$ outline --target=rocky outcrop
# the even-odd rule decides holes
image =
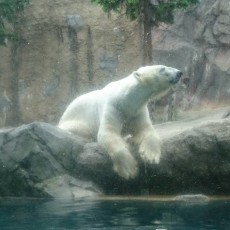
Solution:
[[[184,70],[185,75],[190,79],[188,88],[182,100],[180,100],[182,108],[188,108],[200,106],[210,106],[229,103],[230,93],[229,89],[230,85],[229,75],[230,67],[230,26],[230,6],[228,0],[202,0],[198,5],[184,12],[178,12],[175,22],[172,26],[163,25],[153,31],[153,36],[154,40],[153,45],[154,49],[153,54],[155,63],[164,63]]]
[[[53,197],[73,197],[86,196],[101,193],[91,182],[82,181],[77,174],[74,178],[71,173],[79,169],[76,164],[78,156],[83,150],[86,142],[80,138],[76,137],[74,138],[63,132],[54,126],[44,123],[35,123],[24,125],[14,129],[1,130],[0,136],[1,154],[1,167],[0,192],[1,196],[20,196]]]
[[[158,126],[157,129],[163,140],[162,149],[163,153],[161,161],[159,165],[145,165],[140,159],[133,148],[133,150],[139,165],[139,174],[135,179],[129,180],[124,180],[116,175],[112,169],[112,163],[110,159],[96,143],[88,141],[79,137],[70,135],[55,127],[49,124],[36,122],[15,128],[7,129],[2,129],[0,133],[0,196],[17,196],[71,198],[87,197],[97,196],[101,194],[122,194],[129,195],[152,194],[170,195],[181,194],[195,194],[218,195],[229,194],[230,190],[229,182],[230,170],[230,119],[220,119],[191,128],[192,126],[178,132],[178,127],[181,127],[181,123],[173,127],[175,132],[170,135],[165,135],[164,127]]]

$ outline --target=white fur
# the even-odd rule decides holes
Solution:
[[[156,132],[151,123],[147,107],[147,102],[152,93],[155,97],[168,89],[177,81],[179,70],[169,67],[158,65],[156,66],[150,66],[142,67],[127,77],[109,84],[102,89],[88,93],[77,98],[69,105],[61,118],[58,126],[63,129],[82,136],[96,139],[99,143],[109,154],[113,162],[113,169],[122,177],[127,179],[133,177],[137,174],[138,170],[136,161],[130,152],[127,143],[120,133],[125,125],[129,135],[131,133],[133,141],[139,146],[140,155],[144,161],[152,163],[152,162],[159,163],[161,154],[160,144],[160,140]]]

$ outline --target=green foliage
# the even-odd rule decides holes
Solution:
[[[159,1],[159,5],[154,6],[152,7],[153,19],[153,24],[157,24],[156,25],[160,22],[173,23],[174,18],[174,14],[173,13],[175,9],[184,9],[190,6],[199,2],[199,0],[170,0],[168,1]]]
[[[171,23],[173,22],[173,13],[175,9],[184,9],[190,6],[199,2],[199,0],[157,0],[153,1],[147,0],[91,0],[91,2],[95,3],[101,6],[104,11],[107,12],[113,11],[118,12],[122,12],[120,11],[125,10],[127,16],[132,20],[134,20],[138,18],[143,14],[145,14],[147,10],[151,18],[149,19],[152,25],[156,25],[160,22],[164,22]]]
[[[6,22],[11,23],[13,24],[15,21],[17,12],[18,12],[24,9],[25,5],[28,4],[29,0],[0,0],[0,46],[2,43],[3,45],[6,38],[11,40],[18,39],[18,36],[12,32],[7,31],[5,27]]]

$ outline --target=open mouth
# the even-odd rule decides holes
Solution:
[[[177,75],[176,77],[171,79],[170,82],[171,84],[175,84],[180,80],[180,76]]]

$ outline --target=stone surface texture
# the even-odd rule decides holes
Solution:
[[[163,142],[162,149],[162,158],[160,164],[147,165],[143,163],[133,147],[133,153],[136,157],[139,167],[139,174],[135,179],[129,180],[125,180],[116,175],[112,169],[112,161],[104,151],[99,147],[97,143],[88,141],[79,137],[68,134],[54,126],[46,123],[36,122],[27,125],[23,125],[16,128],[4,129],[0,130],[0,196],[33,197],[71,198],[93,197],[104,194],[107,195],[144,195],[148,194],[155,195],[200,194],[211,195],[226,195],[230,193],[230,186],[229,182],[230,170],[230,121],[227,117],[226,119],[216,119],[202,124],[192,125],[178,133],[175,125],[174,127],[175,133],[169,136],[165,136],[163,132],[159,132],[164,128],[159,126],[157,128]],[[184,122],[180,122],[179,127]]]
[[[113,80],[119,78],[124,77],[139,66],[141,65],[140,45],[139,34],[139,26],[137,22],[130,22],[124,15],[114,14],[108,15],[104,13],[100,7],[92,3],[88,0],[84,1],[80,0],[59,0],[55,1],[39,0],[31,0],[29,4],[19,18],[16,27],[16,31],[24,39],[18,44],[6,43],[6,46],[0,46],[0,52],[2,56],[0,63],[0,126],[17,125],[24,123],[29,123],[35,120],[56,123],[70,101],[77,96],[88,91],[102,87]]]
[[[198,5],[184,12],[178,12],[175,21],[174,25],[162,25],[153,31],[154,63],[164,63],[182,69],[185,75],[189,80],[188,88],[184,96],[180,101],[181,107],[206,107],[229,103],[230,93],[229,89],[230,83],[230,79],[229,75],[230,71],[230,24],[230,5],[228,0],[202,0]]]

